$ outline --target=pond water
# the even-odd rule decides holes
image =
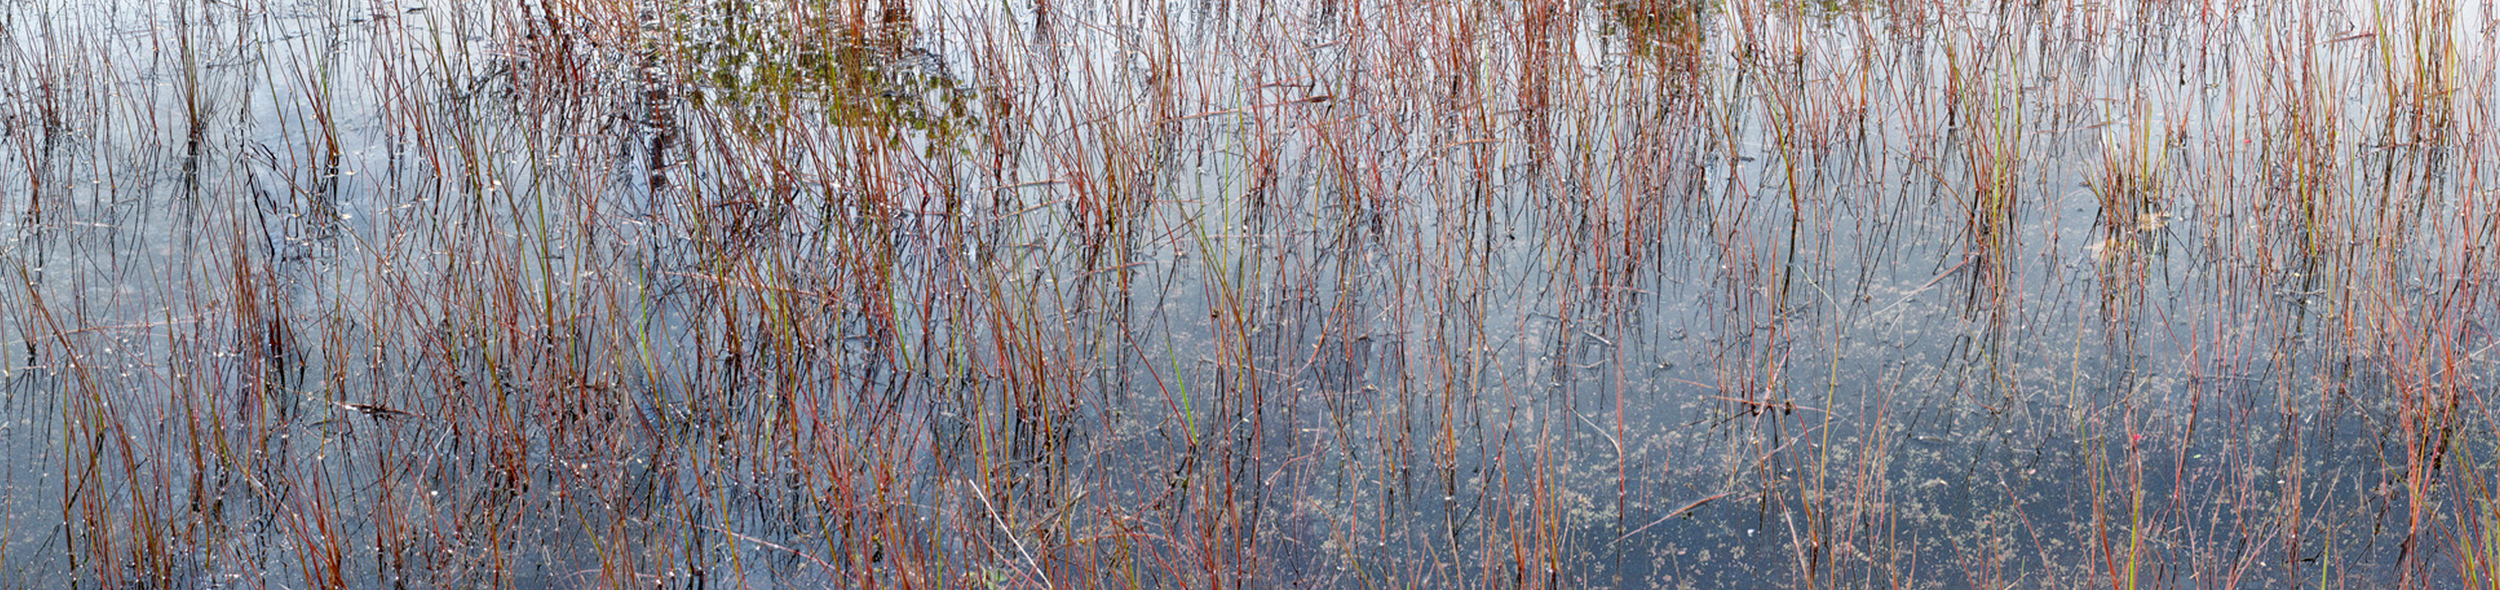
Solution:
[[[1609,1],[1006,2],[17,0],[0,7],[0,360],[0,587],[1686,588],[2487,587],[2500,579],[2500,474],[2483,299],[2500,220],[2491,6],[2447,1],[2208,3]]]

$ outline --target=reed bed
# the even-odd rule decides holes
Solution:
[[[400,587],[1272,588],[2500,588],[2500,428],[2485,299],[2496,229],[2493,9],[2486,1],[2371,0],[2340,3],[1697,1],[571,0],[30,2],[0,9],[0,435],[0,588]]]

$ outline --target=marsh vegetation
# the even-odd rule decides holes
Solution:
[[[2500,223],[2494,8],[2485,0],[2116,1],[1716,0],[883,1],[879,0],[0,0],[0,397],[0,588],[2182,588],[2500,588],[2500,416],[2493,407],[2494,333],[2481,322]]]

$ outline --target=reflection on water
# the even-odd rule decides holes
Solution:
[[[2265,6],[1695,2],[713,2],[166,2],[17,2],[0,15],[0,330],[0,587],[1899,587],[1903,588],[2489,586],[2500,551],[2484,305],[2494,200],[2490,10],[2448,2]]]

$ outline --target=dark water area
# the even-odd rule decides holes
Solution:
[[[2492,117],[2497,15],[2486,2],[2210,3],[1047,1],[0,1],[0,303],[0,588],[2216,588],[2489,588],[2500,582],[2500,468],[2485,301],[2500,214]]]

